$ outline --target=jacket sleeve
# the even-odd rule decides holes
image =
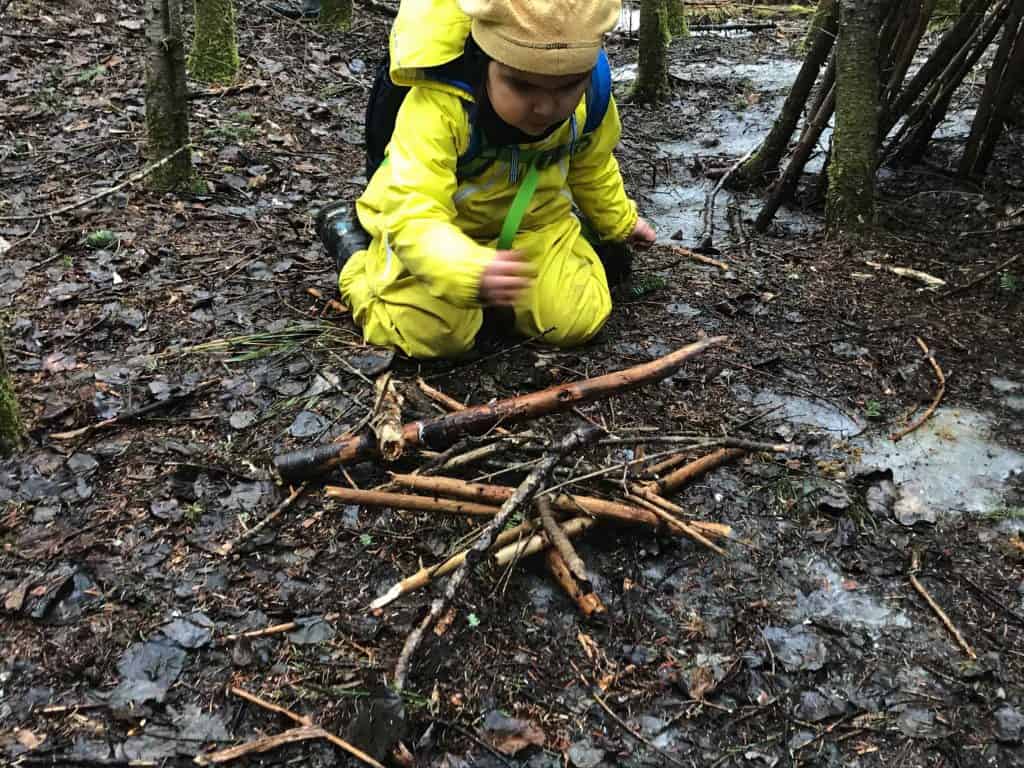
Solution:
[[[454,224],[457,213],[453,199],[457,189],[456,167],[461,145],[469,141],[462,104],[457,97],[430,89],[414,87],[405,97],[399,112],[389,148],[390,179],[381,210],[384,234],[388,246],[409,273],[423,281],[431,294],[460,307],[479,306],[479,285],[484,268],[494,258],[495,250],[479,245]]]
[[[589,145],[572,157],[568,179],[569,185],[576,203],[603,240],[625,240],[632,232],[638,217],[637,206],[626,194],[618,163],[612,153],[620,138],[621,126],[615,100],[611,99],[607,112],[600,126],[592,133]]]

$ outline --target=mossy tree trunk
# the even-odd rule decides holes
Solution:
[[[178,151],[189,142],[189,110],[187,96],[183,31],[181,15],[181,0],[146,0],[145,11],[147,47],[145,98],[147,134],[147,156],[154,162],[175,154],[171,160],[158,168],[147,178],[153,188],[166,191],[187,189],[191,178],[191,159],[189,151]]]
[[[833,0],[820,0],[816,14],[826,13],[819,23],[816,35],[812,41],[802,66],[769,133],[753,155],[739,168],[734,176],[734,184],[740,186],[760,184],[766,175],[774,174],[787,150],[789,142],[799,122],[803,110],[817,79],[821,68],[832,50],[838,21],[838,4]]]
[[[667,12],[665,0],[641,0],[638,67],[637,77],[631,97],[635,101],[642,103],[652,103],[662,100],[668,92],[667,53]]]
[[[320,26],[333,31],[345,31],[350,27],[352,16],[352,0],[322,0],[320,14]]]
[[[5,458],[11,455],[20,446],[23,432],[21,417],[12,383],[6,366],[2,339],[0,339],[0,458]]]
[[[189,72],[194,79],[206,83],[231,83],[236,76],[240,63],[237,45],[234,0],[194,0],[194,37],[188,62]]]
[[[666,20],[668,32],[673,37],[685,37],[688,33],[688,25],[685,10],[685,4],[683,0],[665,0],[666,8]]]
[[[841,0],[836,59],[836,103],[833,154],[830,162],[826,217],[830,232],[860,232],[872,227],[874,216],[875,174],[879,140],[879,42],[881,5],[879,0]]]

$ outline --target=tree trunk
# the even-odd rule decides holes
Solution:
[[[229,83],[234,80],[240,64],[237,45],[234,0],[194,0],[194,37],[188,63],[190,75],[196,80],[207,83]]]
[[[966,176],[983,174],[1006,118],[1015,85],[1020,79],[1020,70],[1024,53],[1024,0],[1016,0],[1004,27],[1003,35],[986,78],[985,86],[977,108],[970,135],[959,169],[961,175]]]
[[[668,32],[673,37],[684,37],[688,35],[688,25],[685,12],[685,5],[683,0],[665,0],[667,19],[666,18]]]
[[[665,0],[641,0],[638,67],[637,77],[631,97],[634,101],[642,103],[653,103],[663,99],[668,90],[667,59],[666,60],[667,14]]]
[[[352,0],[322,0],[320,14],[320,26],[331,31],[345,31],[349,29],[352,17]]]
[[[0,340],[0,458],[7,458],[20,446],[23,432],[18,405],[12,383],[6,367],[2,340]]]
[[[776,173],[822,66],[832,50],[838,21],[838,4],[832,0],[820,0],[816,17],[821,16],[820,25],[801,68],[769,133],[755,153],[735,174],[734,182],[735,186],[756,185],[763,182],[764,177]]]
[[[836,60],[836,114],[826,214],[828,228],[833,234],[842,231],[862,231],[872,226],[874,215],[874,185],[878,151],[879,107],[879,33],[880,5],[878,0],[844,0],[841,4]]]
[[[154,162],[167,157],[189,143],[189,111],[186,86],[184,43],[181,16],[181,0],[146,0],[145,8],[147,49],[145,97],[147,137],[147,157]],[[164,191],[183,190],[187,188],[191,179],[191,158],[188,151],[182,151],[150,175],[148,184],[155,189]]]

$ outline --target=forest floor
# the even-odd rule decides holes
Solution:
[[[381,754],[399,737],[423,766],[1024,766],[1024,344],[1024,263],[995,268],[1024,247],[1024,128],[1010,131],[982,185],[951,175],[981,80],[974,82],[924,165],[882,171],[879,232],[871,245],[826,240],[818,208],[785,212],[765,237],[752,233],[757,198],[720,196],[717,240],[727,271],[680,256],[667,246],[675,230],[692,247],[708,180],[758,142],[795,72],[801,17],[782,18],[776,29],[738,36],[696,35],[672,43],[674,101],[656,110],[623,104],[622,163],[629,187],[666,242],[641,256],[605,330],[586,348],[559,352],[536,341],[492,340],[471,360],[421,365],[363,347],[352,321],[306,291],[334,295],[331,268],[312,232],[311,212],[320,201],[358,195],[362,178],[362,108],[387,35],[388,16],[359,3],[352,33],[334,38],[252,2],[240,19],[241,88],[221,93],[193,84],[192,131],[200,184],[189,197],[158,196],[134,186],[65,214],[24,220],[98,193],[143,167],[143,39],[137,3],[103,0],[55,4],[15,0],[0,20],[0,302],[8,323],[6,350],[30,433],[27,450],[0,466],[0,762],[18,765],[190,765],[196,754],[283,731],[293,724],[230,693],[237,685]],[[464,520],[338,504],[313,486],[276,520],[223,556],[220,548],[274,510],[289,493],[275,482],[271,457],[345,433],[374,404],[369,379],[389,365],[407,395],[408,419],[436,414],[414,386],[417,375],[463,402],[479,403],[645,362],[704,334],[730,337],[661,384],[581,409],[615,435],[701,433],[800,444],[799,454],[750,456],[716,470],[674,497],[697,517],[733,526],[725,557],[681,539],[625,527],[578,542],[608,612],[605,622],[584,621],[538,563],[523,560],[511,573],[484,567],[463,585],[440,633],[428,633],[400,703],[383,693],[403,642],[432,596],[427,589],[371,614],[366,605],[397,580],[442,557],[469,529]],[[323,740],[310,740],[247,758],[250,764],[338,765],[351,759]],[[947,378],[945,400],[933,420],[897,444],[888,437],[931,398],[938,384],[914,337],[926,340]],[[968,659],[909,583],[911,552],[920,553],[922,582],[977,654]],[[637,457],[624,446],[595,450],[558,480]],[[64,441],[51,436],[162,401],[144,417]],[[331,481],[371,487],[385,480],[384,466],[365,462]],[[620,34],[610,48],[624,93],[636,44]],[[913,267],[947,282],[935,291],[884,267]],[[582,484],[591,493],[617,495],[621,473]],[[530,426],[543,439],[574,423],[560,416]],[[296,621],[289,632],[233,640],[231,635]],[[499,465],[523,458],[512,446]]]

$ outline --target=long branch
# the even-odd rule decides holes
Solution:
[[[519,422],[566,410],[601,398],[623,393],[673,374],[685,361],[710,347],[725,342],[728,338],[721,336],[701,340],[651,362],[598,377],[559,385],[541,391],[467,409],[431,420],[406,424],[403,429],[405,447],[410,450],[420,447],[443,450],[465,435],[482,434],[502,422]],[[318,476],[334,467],[380,456],[379,449],[372,432],[364,431],[337,442],[278,456],[274,460],[276,469],[283,479],[294,482]]]

